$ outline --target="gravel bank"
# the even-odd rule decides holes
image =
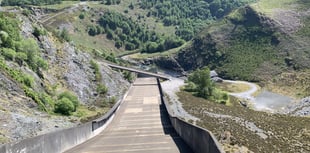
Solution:
[[[182,105],[179,100],[179,97],[175,94],[180,91],[180,87],[184,85],[184,80],[177,78],[171,78],[173,79],[163,82],[162,85],[163,91],[168,95],[170,102],[170,106],[176,115],[186,120],[187,121],[192,120],[194,124],[199,119],[190,114],[183,109]]]

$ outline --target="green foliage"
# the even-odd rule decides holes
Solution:
[[[94,36],[102,33],[103,29],[102,31],[102,28],[99,26],[92,25],[88,27],[88,33],[90,36]]]
[[[82,12],[79,16],[79,19],[83,20],[85,18],[85,14],[83,13]]]
[[[120,4],[121,2],[121,0],[103,0],[103,3],[107,5],[111,5]]]
[[[193,37],[195,33],[199,32],[202,27],[207,24],[223,17],[234,9],[247,4],[256,0],[237,0],[239,1],[231,0],[202,0],[198,1],[194,0],[171,0],[167,1],[149,0],[141,0],[139,4],[142,9],[149,10],[148,16],[153,16],[161,19],[165,26],[174,25],[178,27],[176,30],[176,35],[180,37],[185,40],[189,40]]]
[[[106,56],[105,60],[115,63],[119,63],[118,62],[114,54],[112,53],[111,53],[107,56]]]
[[[77,108],[79,105],[79,101],[76,95],[71,92],[67,91],[66,91],[62,93],[58,96],[58,100],[64,99],[65,98],[72,102],[73,106],[74,106],[72,110],[72,112],[75,112]]]
[[[69,34],[68,30],[65,28],[63,28],[59,34],[59,36],[62,40],[66,41],[70,41],[71,40]]]
[[[93,70],[94,68],[95,77],[97,82],[100,82],[102,77],[100,71],[100,69],[98,63],[97,63],[93,60],[90,61],[91,67]]]
[[[48,112],[48,110],[40,99],[39,94],[32,89],[25,86],[23,86],[23,89],[26,95],[27,96],[31,98],[38,104],[39,108],[40,109],[46,112]]]
[[[97,92],[101,95],[103,95],[107,93],[108,92],[108,88],[104,85],[102,84],[98,84],[97,88]]]
[[[20,71],[18,71],[9,67],[5,64],[4,59],[1,59],[0,57],[0,69],[5,72],[11,77],[18,82],[22,84],[22,88],[24,91],[26,96],[32,98],[38,105],[41,110],[48,112],[48,110],[44,104],[41,100],[39,94],[32,89],[31,88],[33,87],[34,79],[29,75],[25,74]]]
[[[214,85],[210,78],[210,70],[206,67],[202,69],[199,69],[193,72],[188,78],[188,82],[191,82],[195,84],[196,85],[196,89],[195,89],[198,93],[198,95],[205,98],[208,98],[213,95],[212,94],[214,89]]]
[[[206,99],[212,100],[219,103],[226,104],[226,102],[230,99],[227,97],[229,97],[227,93],[222,91],[219,89],[215,88],[215,86],[213,82],[211,81],[210,76],[210,71],[207,67],[203,67],[205,68],[199,69],[190,74],[187,81],[187,85],[185,87],[185,91],[191,92],[195,92],[197,96],[202,97]]]
[[[181,64],[189,67],[193,66],[192,69],[203,66],[207,66],[217,70],[218,73],[225,78],[230,79],[253,81],[261,81],[260,73],[268,74],[276,74],[278,70],[280,70],[282,66],[285,67],[284,59],[283,55],[278,54],[279,43],[282,36],[273,30],[275,29],[262,24],[260,15],[249,7],[245,7],[235,11],[226,18],[213,24],[193,39],[191,47],[184,49],[183,55],[178,58],[183,60],[181,61],[186,61],[186,64]],[[264,67],[270,67],[280,68],[279,69],[271,72],[259,72]],[[199,61],[193,64],[192,60]]]
[[[134,77],[132,73],[133,72],[125,71],[123,73],[124,78],[130,82],[132,82],[134,78]]]
[[[49,109],[47,109],[45,101],[48,97],[51,104],[51,98],[46,93],[42,98],[41,96],[42,94],[32,89],[34,86],[34,78],[30,75],[24,73],[20,70],[17,70],[6,65],[5,59],[14,61],[21,66],[26,62],[30,68],[37,72],[39,68],[47,69],[47,62],[40,57],[40,51],[38,45],[34,39],[22,39],[20,36],[19,22],[16,19],[14,14],[6,13],[0,13],[0,37],[1,39],[0,43],[1,47],[0,51],[2,56],[0,56],[0,67],[1,71],[5,73],[14,80],[19,83],[25,93],[25,95],[31,98],[38,104],[39,108],[44,111],[49,112]],[[34,28],[34,35],[38,36],[44,33],[38,28]]]
[[[15,45],[15,42],[20,40],[21,39],[19,31],[20,30],[18,24],[19,26],[19,22],[15,19],[15,15],[13,14],[9,14],[1,12],[0,13],[0,45],[3,47],[14,49]]]
[[[36,37],[43,36],[41,35],[46,35],[46,31],[43,29],[36,26],[34,28],[33,35]]]
[[[58,101],[55,105],[55,111],[56,113],[60,113],[64,115],[70,115],[71,113],[75,111],[75,107],[73,103],[69,98],[64,97],[59,100]]]
[[[14,60],[15,56],[16,56],[16,52],[12,49],[8,48],[3,48],[1,49],[1,53],[6,59],[10,60]]]
[[[302,25],[304,25],[298,32],[299,35],[310,38],[310,17],[308,16],[309,17],[305,17],[303,20],[304,24]]]
[[[17,52],[15,57],[15,61],[21,66],[22,66],[24,61],[27,61],[28,57],[27,59],[27,54],[23,52]]]
[[[125,46],[125,50],[133,50],[140,49],[144,52],[157,52],[162,51],[181,46],[185,42],[179,38],[173,37],[164,37],[157,34],[153,31],[149,31],[145,28],[119,13],[111,12],[107,12],[99,19],[98,23],[104,28],[107,38],[115,41],[115,46],[118,48]],[[96,29],[92,26],[90,30],[89,28],[90,35],[96,34]]]
[[[54,103],[55,105],[54,101],[51,96],[45,93],[41,93],[39,96],[40,99],[45,106],[51,110],[54,110]]]
[[[48,67],[48,66],[47,62],[40,57],[40,51],[38,46],[35,40],[33,39],[26,39],[17,43],[17,50],[18,52],[22,52],[20,55],[19,53],[19,57],[18,61],[22,59],[25,59],[27,63],[30,67],[32,69],[35,71],[36,71],[40,68],[47,69]],[[24,57],[25,54],[27,55],[27,58]],[[24,54],[22,54],[23,52]]]
[[[34,78],[29,75],[23,75],[22,78],[23,81],[21,82],[24,84],[28,87],[31,87],[29,88],[33,87],[34,79]]]

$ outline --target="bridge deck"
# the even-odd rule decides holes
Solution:
[[[155,77],[166,80],[169,80],[170,78],[170,77],[165,75],[152,73],[151,72],[147,72],[145,71],[132,68],[125,67],[113,64],[108,63],[104,63],[108,66],[112,68],[121,69],[121,70],[125,70],[137,73],[147,75],[145,76]]]
[[[66,152],[69,153],[122,153],[126,152],[135,153],[193,153],[174,130],[169,121],[168,115],[165,109],[161,106],[160,95],[156,80],[155,78],[138,78],[133,85],[119,110],[111,124],[100,134],[94,138]]]

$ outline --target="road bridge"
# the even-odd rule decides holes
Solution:
[[[155,78],[138,78],[130,89],[115,117],[109,126],[102,133],[80,145],[79,145],[65,153],[140,153],[192,153],[192,151],[182,140],[171,125],[167,112],[161,101],[160,94],[157,82]]]
[[[154,77],[159,78],[165,80],[169,80],[170,78],[170,77],[165,75],[159,74],[157,74],[153,73],[140,70],[132,68],[130,68],[126,67],[113,64],[109,63],[104,63],[108,66],[112,68],[120,69],[122,70],[126,70],[128,71],[137,73],[142,74],[146,76]]]

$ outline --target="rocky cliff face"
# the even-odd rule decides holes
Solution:
[[[21,22],[21,33],[24,38],[32,38],[36,40],[40,47],[42,57],[47,61],[49,66],[47,70],[41,70],[38,72],[34,72],[25,65],[20,66],[13,62],[6,61],[6,65],[12,69],[16,69],[34,78],[34,83],[33,90],[39,93],[45,93],[51,95],[55,101],[58,94],[64,91],[71,91],[77,96],[81,104],[88,108],[92,108],[101,107],[96,103],[106,97],[113,97],[117,100],[125,93],[129,86],[129,83],[123,77],[121,73],[112,70],[103,64],[99,64],[99,70],[102,80],[98,80],[109,89],[106,95],[101,95],[97,93],[97,87],[98,81],[95,77],[95,73],[90,63],[91,60],[100,63],[100,61],[94,59],[90,54],[78,49],[69,43],[63,43],[56,38],[50,33],[37,37],[32,34],[34,29],[33,25],[41,27],[41,25],[34,22],[27,17],[22,15],[18,15]],[[38,106],[32,98],[27,97],[20,83],[12,78],[4,72],[0,71],[0,143],[5,143],[18,140],[53,131],[58,129],[70,127],[79,123],[77,116],[61,116],[50,113],[43,112],[38,110]]]

